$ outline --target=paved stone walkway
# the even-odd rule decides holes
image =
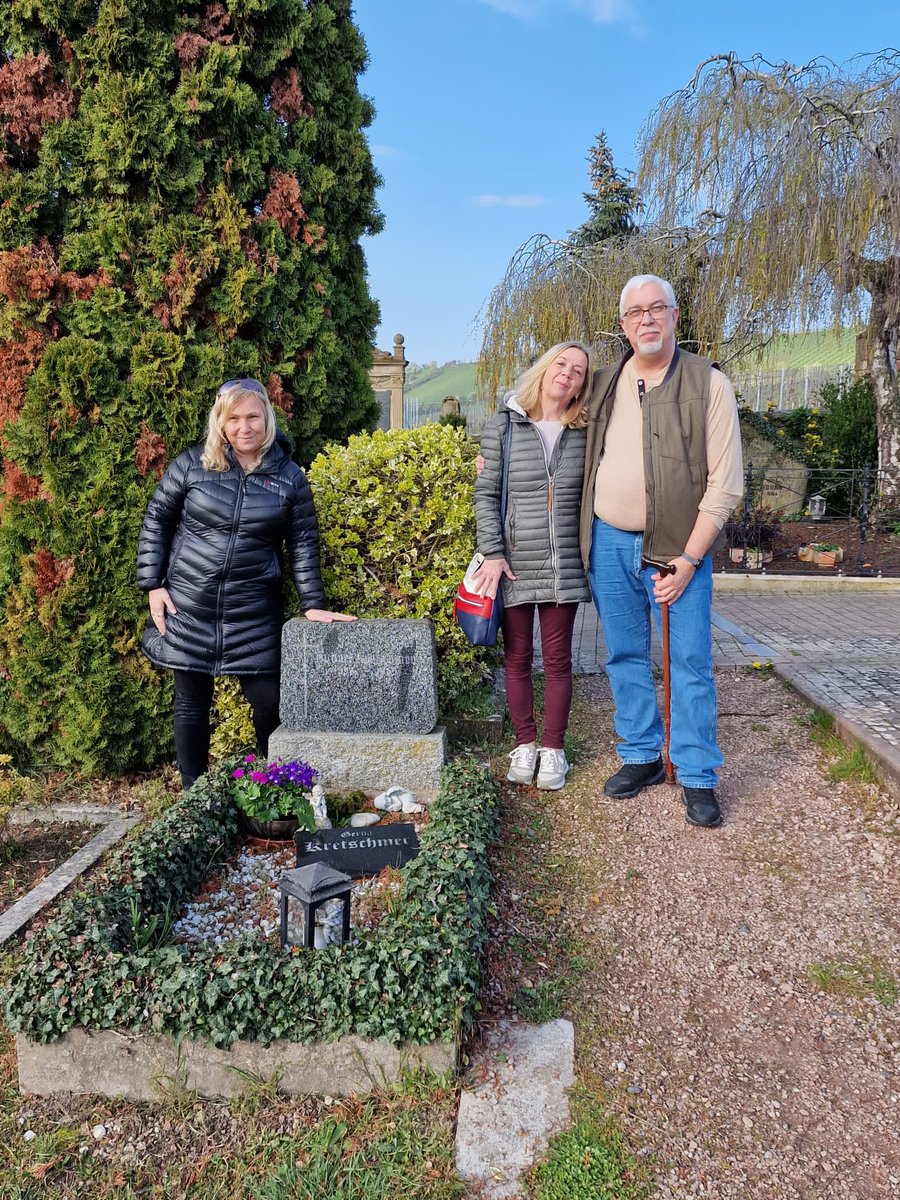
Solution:
[[[894,590],[832,589],[813,588],[788,591],[758,588],[735,591],[732,580],[728,588],[714,593],[713,624],[714,663],[718,669],[771,661],[776,672],[814,705],[830,712],[843,736],[858,738],[881,765],[886,780],[900,787],[900,582]],[[592,674],[601,670],[606,656],[601,628],[593,606],[584,604],[577,617],[573,650],[576,673]],[[660,649],[654,632],[653,656],[656,667],[661,666]]]

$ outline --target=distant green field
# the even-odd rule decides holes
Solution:
[[[415,381],[408,383],[405,392],[406,397],[418,399],[420,406],[427,407],[438,405],[443,398],[449,395],[453,395],[460,399],[475,398],[475,363],[462,363],[441,367],[435,376],[420,383]]]
[[[743,372],[758,369],[769,371],[782,368],[795,369],[811,366],[838,367],[854,363],[856,331],[846,330],[836,334],[832,331],[787,335],[774,339],[767,349],[761,360],[751,359],[740,365]],[[413,381],[406,386],[405,395],[409,398],[416,398],[423,408],[437,407],[445,396],[452,395],[464,400],[478,398],[475,387],[475,363],[459,363],[439,368],[436,374],[421,383]]]
[[[767,348],[759,364],[765,370],[784,368],[795,369],[810,366],[835,367],[852,364],[855,358],[856,331],[845,330],[838,333],[827,331],[784,335],[773,340]],[[746,366],[756,365],[756,359]]]

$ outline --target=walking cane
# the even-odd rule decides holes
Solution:
[[[669,638],[669,602],[661,602],[661,637],[662,645],[664,728],[665,735],[666,775],[666,782],[672,785],[676,783],[670,751],[671,721],[671,692]]]

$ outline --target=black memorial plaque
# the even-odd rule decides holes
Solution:
[[[412,824],[393,823],[375,827],[321,830],[314,833],[299,831],[294,835],[297,849],[296,864],[298,868],[320,862],[353,878],[377,874],[386,866],[400,867],[418,854],[419,844],[415,828]]]

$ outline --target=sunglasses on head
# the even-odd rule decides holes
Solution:
[[[258,380],[251,378],[236,378],[224,382],[220,387],[219,391],[220,393],[232,386],[239,386],[247,390],[264,396],[266,394],[263,386]]]

